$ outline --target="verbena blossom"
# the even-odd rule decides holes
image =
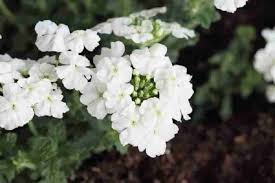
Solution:
[[[62,78],[62,82],[67,89],[83,90],[88,81],[86,80],[91,78],[91,76],[92,72],[90,68],[88,68],[90,65],[90,61],[85,57],[76,53],[70,51],[61,53],[59,59],[59,63],[62,65],[55,67],[57,75],[61,80]]]
[[[275,91],[274,87],[275,79],[275,29],[266,29],[262,31],[262,36],[265,38],[266,42],[266,46],[263,48],[257,51],[255,55],[254,66],[255,70],[256,70],[263,75],[264,79],[268,82],[272,83],[271,85],[267,86],[266,90],[266,94],[268,101],[274,103],[275,101]]]
[[[66,37],[66,41],[65,43],[68,49],[75,52],[80,53],[84,50],[84,46],[87,50],[92,51],[98,46],[99,46],[100,37],[97,34],[97,32],[90,30],[85,30],[87,31],[81,30],[76,30]]]
[[[157,16],[155,15],[166,13],[166,7],[159,8],[155,8],[131,14],[126,17],[120,17],[109,19],[105,22],[99,24],[91,29],[100,33],[105,34],[110,34],[112,33],[117,36],[123,37],[132,41],[137,44],[147,45],[160,41],[164,38],[170,34],[177,38],[186,38],[186,39],[194,37],[195,35],[194,31],[188,29],[175,22],[169,23],[153,17]]]
[[[84,46],[88,51],[93,51],[99,44],[100,38],[95,31],[89,30],[83,31],[85,30],[77,30],[71,33],[67,25],[62,24],[58,25],[55,23],[49,20],[43,20],[45,21],[40,21],[36,24],[35,29],[37,36],[36,45],[40,51],[45,52],[64,52],[69,51],[69,50],[77,53],[81,53],[84,49]]]
[[[81,103],[88,106],[87,109],[90,114],[98,119],[102,119],[108,114],[108,110],[106,106],[106,98],[104,97],[103,96],[106,89],[107,88],[106,83],[103,83],[96,78],[93,78],[85,87],[81,92],[82,92],[82,96],[80,98]]]
[[[65,43],[65,38],[70,35],[70,32],[68,26],[63,24],[58,25],[55,23],[49,20],[45,20],[37,23],[35,27],[35,30],[37,34],[37,38],[36,43],[35,43],[39,50],[45,52],[47,51],[62,52],[67,50]]]
[[[65,102],[62,101],[63,97],[61,89],[56,86],[52,85],[47,92],[41,99],[39,102],[34,105],[34,110],[36,115],[39,116],[51,116],[57,118],[62,118],[64,113],[68,112],[69,110],[69,109]]]
[[[223,11],[228,11],[226,12],[234,13],[237,9],[242,7],[245,6],[248,1],[249,0],[214,0],[214,3],[217,9],[219,9]]]
[[[270,103],[275,103],[275,85],[268,85],[266,88],[266,94],[267,98]]]
[[[0,96],[0,127],[4,128],[7,130],[11,130],[24,125],[31,121],[34,115],[39,116],[51,116],[57,118],[62,118],[63,114],[69,110],[66,104],[62,101],[63,97],[61,90],[56,86],[57,76],[55,69],[54,60],[55,57],[45,57],[36,61],[28,59],[24,60],[13,58],[6,54],[0,56],[0,65],[4,65],[6,69],[1,70],[0,75],[0,81],[3,96]]]
[[[187,74],[187,68],[177,65],[173,66],[168,56],[166,56],[167,48],[161,44],[155,44],[148,48],[134,50],[130,55],[123,55],[124,49],[123,43],[119,42],[112,42],[110,48],[102,48],[102,54],[95,57],[96,62],[94,72],[92,79],[82,91],[81,102],[88,107],[88,112],[93,116],[99,119],[102,119],[109,114],[111,114],[112,128],[120,133],[120,140],[123,145],[129,144],[137,147],[141,151],[145,151],[149,156],[154,157],[164,154],[166,149],[166,143],[174,137],[178,132],[178,127],[174,124],[173,119],[180,121],[183,117],[186,120],[190,119],[189,115],[192,111],[189,101],[193,93],[192,85],[190,82],[191,76]],[[97,74],[101,72],[105,74]]]
[[[31,107],[31,103],[25,98],[23,90],[18,84],[14,83],[10,83],[3,86],[3,96],[0,96],[0,126],[1,128],[5,128],[7,130],[12,130],[18,127],[20,127],[24,125],[30,121],[33,118],[34,114],[33,108]]]

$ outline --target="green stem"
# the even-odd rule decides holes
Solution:
[[[37,130],[37,129],[32,121],[31,120],[28,124],[29,129],[31,133],[35,136],[38,136],[39,134]]]
[[[10,11],[3,0],[0,0],[0,12],[5,16],[6,16],[9,21],[14,22],[15,22],[15,18],[14,14]]]

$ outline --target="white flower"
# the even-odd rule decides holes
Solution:
[[[144,43],[146,42],[154,39],[154,34],[153,36],[152,32],[154,28],[153,27],[153,22],[150,20],[142,20],[140,25],[135,25],[131,27],[135,30],[130,33],[131,34],[125,34],[120,36],[124,36],[127,39],[129,39],[136,43]]]
[[[28,59],[27,60],[23,60],[15,58],[11,58],[9,55],[5,54],[6,55],[0,55],[0,63],[1,63],[3,67],[0,67],[4,70],[0,71],[0,83],[10,83],[15,81],[13,80],[17,80],[24,77],[28,75],[29,70],[32,66],[36,64],[36,62],[32,60]]]
[[[187,69],[182,66],[176,65],[169,68],[161,69],[160,69],[156,71],[154,76],[154,80],[156,83],[156,87],[159,91],[160,95],[160,99],[167,100],[169,104],[173,109],[172,111],[173,115],[172,115],[175,120],[181,121],[182,114],[185,120],[191,119],[188,115],[192,112],[192,109],[188,100],[190,99],[194,92],[192,88],[192,84],[190,83],[191,77],[191,76],[187,74]]]
[[[124,50],[124,46],[122,47],[121,43],[114,43],[112,48],[109,50],[105,48],[105,54],[103,51],[103,55],[100,56],[96,58],[96,65],[95,74],[100,81],[106,83],[110,82],[123,83],[128,82],[131,80],[132,74],[132,68],[131,68],[129,60],[125,57],[119,57],[120,54],[122,54],[122,50]],[[117,48],[118,50],[118,55],[112,55],[109,57],[107,56],[108,52],[113,53],[112,49],[114,49]]]
[[[69,109],[67,105],[62,101],[63,97],[61,89],[55,86],[55,87],[53,86],[48,92],[47,94],[43,96],[42,100],[38,103],[34,105],[34,110],[36,115],[39,116],[52,116],[56,118],[62,118],[64,113],[65,113],[70,110]]]
[[[195,37],[195,33],[194,31],[181,26],[180,24],[176,23],[172,23],[168,26],[170,26],[170,30],[173,36],[177,38],[183,38],[187,39]]]
[[[135,103],[132,103],[122,111],[117,113],[114,113],[111,117],[112,124],[112,128],[120,133],[120,136],[119,134],[121,144],[124,145],[130,144],[134,146],[137,146],[140,141],[142,140],[146,133],[146,126],[145,124],[141,122],[140,118],[141,116],[139,111],[139,107],[136,106]]]
[[[100,37],[96,34],[98,33],[89,29],[85,31],[83,30],[78,30],[71,33],[66,39],[66,45],[69,51],[70,50],[79,53],[80,53],[84,50],[84,46],[87,50],[92,51],[99,45]]]
[[[125,47],[123,43],[119,41],[115,41],[117,42],[111,42],[111,48],[103,47],[101,50],[101,54],[99,55],[94,56],[93,61],[96,66],[97,66],[97,65],[100,61],[101,60],[106,57],[112,57],[119,58],[123,57],[123,55],[125,51]]]
[[[15,58],[14,59],[13,58],[11,62],[13,69],[14,73],[14,77],[15,79],[19,79],[23,77],[27,76],[30,69],[30,68],[36,64],[37,64],[37,62],[33,60],[27,59],[28,60],[24,60]]]
[[[47,95],[52,86],[50,80],[46,79],[36,81],[38,80],[31,78],[23,78],[25,79],[21,79],[17,82],[20,87],[22,87],[23,90],[22,91],[23,96],[28,100],[31,105],[33,105],[39,102],[43,99],[45,95]]]
[[[109,22],[105,22],[98,24],[92,28],[90,29],[92,30],[102,34],[111,34],[112,32],[112,24]]]
[[[191,117],[187,116],[192,112],[192,108],[189,102],[190,98],[193,94],[192,84],[190,82],[191,76],[187,74],[187,69],[182,66],[172,66],[170,59],[166,55],[167,49],[164,45],[156,44],[149,48],[134,50],[130,56],[123,56],[125,49],[124,45],[120,42],[111,43],[111,48],[103,48],[101,54],[94,58],[95,66],[93,78],[82,91],[82,95],[80,99],[81,103],[88,106],[88,112],[93,116],[99,119],[103,119],[106,115],[111,114],[112,128],[119,132],[120,142],[124,145],[129,144],[133,146],[137,146],[140,151],[145,151],[151,157],[155,157],[164,154],[166,149],[166,143],[173,138],[178,131],[178,127],[173,123],[173,119],[180,121],[182,117],[187,120]]]
[[[166,142],[174,138],[175,134],[178,133],[178,129],[177,125],[174,124],[168,110],[167,111],[167,107],[166,103],[156,98],[152,98],[145,101],[141,104],[140,110],[141,116],[142,114],[141,120],[146,122],[150,122],[151,126],[147,125],[147,129],[148,131],[145,136],[143,140],[139,142],[138,147],[140,151],[142,151],[146,150],[147,155],[151,157],[155,157],[164,154],[166,149]]]
[[[275,46],[274,48],[270,47],[267,48],[258,50],[255,56],[254,67],[259,73],[263,74],[266,81],[275,81]]]
[[[65,39],[70,33],[68,26],[61,24],[57,26],[55,23],[49,20],[43,20],[45,21],[40,21],[36,24],[35,29],[35,30],[37,34],[37,38],[36,43],[35,43],[39,50],[43,52],[50,51],[58,52],[62,52],[66,51]]]
[[[58,63],[58,59],[57,61],[56,56],[49,56],[47,55],[37,60],[37,62],[41,64],[45,63],[53,65],[57,65]]]
[[[132,85],[130,84],[120,84],[112,83],[108,85],[107,88],[106,92],[104,94],[104,98],[106,98],[106,106],[110,111],[114,112],[118,112],[128,106],[131,102],[132,104],[132,100],[131,96],[130,96],[134,89]]]
[[[158,24],[160,28],[159,29],[157,34],[161,35],[165,35],[172,34],[174,37],[179,38],[183,38],[187,39],[195,37],[195,33],[194,31],[187,28],[183,27],[179,24],[175,22],[171,23],[168,23],[158,19],[157,21],[156,19],[156,24]]]
[[[134,50],[130,56],[130,59],[133,66],[140,74],[152,76],[156,70],[157,69],[170,67],[172,64],[169,58],[170,57],[165,56],[167,52],[167,48],[163,45],[157,43],[152,46],[153,47]]]
[[[52,65],[47,63],[43,63],[41,64],[37,64],[32,67],[29,72],[30,77],[34,79],[35,80],[49,79],[52,82],[56,82],[58,79],[55,69],[55,66]]]
[[[131,34],[135,32],[135,30],[134,28],[130,26],[132,22],[132,19],[128,17],[117,17],[119,18],[114,18],[107,20],[108,21],[104,24],[100,24],[103,25],[106,29],[106,24],[110,24],[111,30],[113,30],[109,33],[114,32],[114,34],[118,36],[122,36]],[[108,32],[108,30],[104,29],[103,30],[104,32]],[[94,30],[94,28],[91,29]],[[98,27],[97,25],[96,27]]]
[[[151,121],[151,126],[153,126],[158,122],[168,121],[172,122],[171,114],[167,104],[166,102],[154,97],[155,98],[146,99],[148,100],[143,101],[140,107],[140,112],[142,116],[141,119],[143,122],[147,121]]]
[[[1,84],[5,84],[14,82],[13,73],[12,67],[11,63],[5,62],[0,62],[0,82]]]
[[[77,54],[73,52],[65,52],[60,54],[59,61],[63,65],[56,67],[56,71],[59,78],[62,79],[62,83],[64,84],[65,88],[70,89],[82,90],[88,82],[89,81],[86,80],[91,78],[92,71],[88,68],[90,64],[89,60],[85,57]]]
[[[164,121],[162,122],[158,122],[152,130],[148,132],[144,138],[138,146],[139,150],[141,152],[145,150],[147,155],[153,158],[164,154],[166,150],[166,143],[175,137],[175,134],[177,134],[179,129],[178,128],[175,124],[171,122]]]
[[[22,89],[17,84],[13,83],[9,84],[7,84],[3,86],[3,96],[0,96],[0,127],[5,129],[8,130],[12,130],[18,127],[20,127],[24,125],[29,122],[33,118],[34,114],[33,110],[31,106],[24,96],[22,94]]]
[[[195,36],[194,31],[188,29],[181,26],[177,23],[170,23],[164,22],[158,19],[153,19],[153,17],[160,13],[166,13],[166,7],[162,7],[160,8],[155,8],[131,14],[127,17],[120,17],[109,19],[105,22],[99,24],[92,28],[92,30],[96,31],[103,34],[109,34],[113,33],[114,35],[128,39],[132,41],[137,44],[151,44],[155,42],[158,42],[170,34],[177,38],[185,38],[187,39]]]
[[[265,29],[262,31],[262,35],[265,39],[267,42],[275,42],[275,28],[273,29]]]
[[[217,9],[219,9],[223,11],[228,11],[226,12],[234,13],[237,9],[238,8],[245,6],[245,4],[246,4],[248,0],[214,0],[214,3]]]
[[[95,78],[93,78],[91,82],[89,82],[86,86],[81,92],[82,92],[82,96],[80,98],[81,103],[88,106],[87,107],[88,111],[90,114],[98,119],[103,119],[108,113],[108,111],[105,104],[106,100],[103,96],[107,86],[103,83],[99,81]]]
[[[267,85],[266,92],[266,96],[269,102],[274,103],[275,103],[275,86],[273,85],[269,85],[268,87]]]

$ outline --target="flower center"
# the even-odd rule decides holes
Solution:
[[[16,105],[14,104],[12,104],[12,110],[15,110],[16,109]]]
[[[138,105],[139,105],[145,100],[150,99],[148,98],[158,97],[158,91],[156,87],[156,85],[153,79],[154,78],[152,78],[148,76],[144,76],[137,74],[133,74],[132,79],[130,82],[134,87],[134,90],[132,94],[131,95],[133,101]]]

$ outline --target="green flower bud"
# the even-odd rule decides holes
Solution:
[[[138,98],[136,98],[134,102],[136,102],[134,103],[138,105],[141,104],[141,100]]]

